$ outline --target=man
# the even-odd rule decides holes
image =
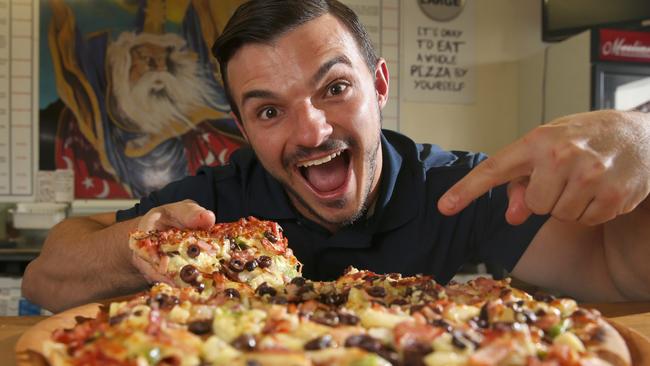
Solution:
[[[397,133],[380,130],[381,110],[386,104],[389,88],[386,61],[376,57],[369,40],[353,12],[334,0],[267,0],[249,2],[238,9],[214,46],[235,120],[253,148],[234,153],[229,166],[209,169],[159,190],[128,211],[67,220],[51,231],[40,256],[27,267],[22,288],[27,297],[55,311],[94,299],[135,291],[159,276],[150,268],[134,259],[127,245],[127,233],[134,228],[145,230],[173,227],[206,228],[218,221],[230,221],[249,215],[279,221],[297,257],[304,263],[305,276],[320,279],[337,277],[347,264],[380,272],[429,273],[442,282],[448,281],[464,262],[474,259],[500,264],[522,279],[567,292],[582,299],[609,300],[650,298],[650,271],[645,264],[650,257],[648,200],[650,169],[644,159],[650,155],[650,120],[644,114],[607,111],[570,116],[539,128],[482,163],[483,155],[445,152],[433,145],[420,145]]]

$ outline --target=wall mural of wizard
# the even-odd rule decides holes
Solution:
[[[81,199],[104,198],[138,198],[188,174],[194,174],[201,165],[224,165],[232,152],[245,143],[229,115],[230,110],[221,85],[216,61],[208,50],[229,17],[241,0],[109,0],[50,0],[41,7],[49,6],[41,23],[47,30],[48,53],[56,98],[45,106],[41,101],[41,169],[75,169],[75,197]],[[80,17],[85,25],[96,24],[89,17],[95,17],[98,23],[104,24],[112,18],[129,19],[131,26],[116,25],[107,30],[86,30],[81,27]],[[41,99],[48,98],[47,79],[41,82]],[[120,12],[112,14],[97,9],[109,5]],[[47,75],[42,61],[41,76]]]

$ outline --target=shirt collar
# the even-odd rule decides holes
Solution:
[[[247,205],[251,214],[261,219],[272,220],[296,219],[296,215],[290,203],[290,201],[282,184],[268,173],[260,164],[260,168],[250,175],[247,195],[248,200]]]
[[[417,214],[416,195],[413,173],[405,163],[401,154],[391,142],[389,142],[385,135],[395,134],[394,132],[384,130],[382,134],[383,162],[382,181],[380,191],[376,205],[375,212],[371,220],[375,221],[379,224],[375,231],[380,232],[384,232],[389,231],[401,226],[411,220]]]

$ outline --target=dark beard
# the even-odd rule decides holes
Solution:
[[[369,167],[369,173],[366,180],[366,190],[362,194],[361,204],[358,210],[351,216],[340,221],[334,221],[322,216],[314,209],[296,192],[285,182],[280,181],[289,196],[297,201],[322,223],[340,228],[353,225],[357,221],[365,216],[369,208],[369,197],[377,166],[376,162],[376,158],[382,139],[378,136],[376,144],[368,151],[364,151],[364,159]],[[344,208],[347,202],[344,198],[328,203],[327,206],[331,208]],[[356,144],[352,142],[349,145],[353,147]],[[380,129],[377,134],[381,134]]]

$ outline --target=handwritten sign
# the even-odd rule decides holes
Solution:
[[[401,86],[403,98],[408,101],[420,102],[461,103],[469,104],[474,102],[475,92],[474,70],[472,68],[474,61],[474,0],[467,0],[462,12],[451,21],[435,21],[423,13],[416,1],[410,1],[403,4],[406,8],[404,12],[409,19],[403,22],[403,34],[404,54],[402,60],[402,82]]]

